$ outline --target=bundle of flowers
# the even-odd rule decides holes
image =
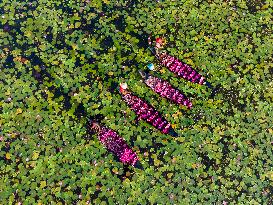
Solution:
[[[186,106],[190,109],[191,109],[192,105],[191,101],[182,93],[171,85],[169,82],[157,77],[153,76],[148,73],[143,71],[139,71],[146,85],[150,87],[153,91],[157,93],[162,97],[166,98],[178,104],[180,104]]]
[[[99,141],[105,146],[107,150],[111,151],[114,155],[116,155],[123,164],[131,165],[137,167],[139,166],[138,158],[136,153],[130,148],[122,137],[121,137],[114,131],[113,130],[101,125],[96,122],[90,122],[90,126],[89,127],[91,131],[95,131],[97,134]]]
[[[142,119],[152,125],[163,133],[165,134],[169,134],[173,136],[178,136],[171,126],[171,125],[154,107],[150,105],[140,98],[132,94],[127,88],[127,85],[128,84],[124,83],[120,85],[120,92],[122,95],[123,100],[127,103],[130,108],[137,114],[138,118],[138,119]]]

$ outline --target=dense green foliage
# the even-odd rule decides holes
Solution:
[[[12,204],[19,201],[25,204],[62,204],[83,203],[114,204],[273,204],[273,154],[272,149],[273,137],[273,93],[272,75],[273,71],[272,0],[243,0],[237,1],[211,0],[207,1],[187,0],[178,1],[164,0],[158,2],[154,0],[131,1],[101,0],[62,1],[46,0],[21,1],[17,0],[1,0],[0,5],[0,53],[0,177],[0,204]],[[188,110],[161,99],[142,82],[137,71],[148,63],[156,61],[147,48],[146,41],[149,32],[159,36],[164,35],[167,40],[167,50],[206,75],[210,82],[218,88],[213,96],[210,89],[177,78],[164,67],[157,75],[169,80],[173,85],[192,97],[193,109]],[[85,116],[104,115],[102,122],[122,135],[138,154],[145,170],[126,168],[104,149],[96,137],[86,135]],[[120,81],[126,81],[130,89],[158,109],[172,124],[181,136],[175,139],[166,136],[142,121],[137,125],[135,121],[136,116],[121,99],[116,87]]]

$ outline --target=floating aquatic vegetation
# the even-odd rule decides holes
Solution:
[[[194,0],[180,1],[130,0],[111,1],[107,0],[59,1],[21,1],[1,0],[0,5],[1,20],[0,33],[0,168],[0,204],[229,204],[273,204],[272,139],[273,88],[272,1],[258,0],[236,1],[198,1]],[[207,88],[175,77],[164,68],[160,74],[164,75],[163,79],[171,79],[172,85],[184,92],[194,96],[194,106],[187,113],[167,100],[156,100],[154,93],[140,82],[136,64],[145,64],[154,60],[154,56],[146,51],[148,34],[154,32],[156,37],[165,36],[167,44],[159,49],[187,63],[192,60],[196,66],[189,64],[215,86],[221,85],[212,98]],[[107,124],[125,138],[129,146],[133,145],[139,147],[141,155],[137,153],[144,168],[143,172],[116,161],[112,161],[112,157],[104,157],[106,150],[98,140],[86,138],[85,116],[102,114]],[[145,99],[153,104],[181,135],[174,139],[169,139],[155,129],[147,129],[148,123],[141,123],[137,127],[132,121],[134,117],[115,89],[122,78],[134,85],[134,95],[141,97],[145,92]],[[77,118],[79,103],[87,113]],[[206,72],[201,72],[196,65],[202,65]],[[122,172],[125,178],[119,177]]]

